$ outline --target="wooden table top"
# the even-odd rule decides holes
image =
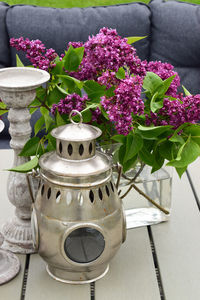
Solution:
[[[21,262],[21,270],[17,277],[0,287],[0,300],[37,300],[56,300],[54,299],[64,300],[155,300],[159,299],[164,300],[195,300],[200,299],[200,215],[199,211],[200,187],[199,182],[200,159],[189,167],[188,174],[184,174],[181,181],[175,172],[173,178],[172,205],[172,212],[169,221],[161,224],[150,226],[137,228],[128,230],[126,242],[122,245],[120,250],[110,263],[110,269],[106,276],[92,284],[80,285],[78,286],[61,283],[54,280],[47,274],[43,260],[37,254],[29,255],[18,255]],[[14,207],[9,203],[6,193],[7,172],[1,170],[0,175],[0,225],[13,215],[14,211]],[[12,165],[12,150],[0,150],[0,170],[8,168]]]

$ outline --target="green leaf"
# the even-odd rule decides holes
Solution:
[[[64,61],[62,60],[63,61],[58,61],[56,62],[56,66],[52,68],[51,72],[53,75],[57,75],[60,74],[58,75],[63,74],[65,74],[65,71],[63,69],[64,65]]]
[[[143,88],[147,91],[151,93],[151,95],[154,95],[155,93],[159,88],[160,87],[162,87],[163,83],[162,79],[156,74],[152,72],[147,72],[147,73],[144,79],[143,84]]]
[[[48,115],[49,115],[49,110],[48,109],[44,107],[40,107],[40,111],[43,116]]]
[[[139,131],[141,135],[145,138],[149,138],[156,139],[158,136],[172,128],[172,126],[171,125],[159,126],[145,126],[139,125],[138,128],[138,133]]]
[[[147,37],[148,36],[137,36],[135,37],[127,37],[127,43],[130,44],[134,43]]]
[[[16,66],[19,67],[24,67],[24,65],[17,54],[16,55]]]
[[[164,159],[162,155],[160,155],[159,148],[160,147],[156,147],[156,148],[153,152],[152,154],[153,158],[153,164],[151,172],[152,173],[158,170],[162,167],[164,163]]]
[[[183,91],[184,89],[185,96],[190,96],[191,94],[182,84]]]
[[[163,81],[162,87],[158,89],[160,90],[158,91],[160,95],[160,96],[164,96],[165,94],[168,90],[172,82],[176,76],[177,75],[174,75],[170,77]]]
[[[46,132],[48,132],[52,124],[54,123],[52,118],[51,118],[49,114],[45,114],[44,116],[45,124]]]
[[[185,134],[190,135],[191,135],[192,140],[198,144],[200,147],[200,124],[190,124],[190,125],[184,128],[183,131]]]
[[[187,170],[187,166],[180,168],[176,167],[176,170],[180,178],[181,178],[181,177],[186,170]]]
[[[183,145],[185,142],[185,141],[180,135],[176,134],[177,135],[174,135],[168,139],[172,142],[177,142]]]
[[[120,143],[124,144],[126,141],[126,137],[123,135],[114,135],[116,136],[112,136],[111,139],[119,143]]]
[[[169,141],[165,141],[159,145],[158,149],[161,156],[166,159],[170,161],[171,160],[173,159],[172,153],[172,149],[173,143],[172,143]]]
[[[114,96],[116,94],[114,92],[116,88],[115,86],[114,86],[106,90],[105,91],[105,96],[108,98],[110,98]]]
[[[44,116],[41,116],[36,122],[34,126],[34,131],[36,136],[39,131],[40,131],[44,124],[45,123]]]
[[[136,135],[138,134],[132,135],[129,134],[126,138],[126,150],[124,160],[124,162],[126,162],[134,157],[140,150],[143,146],[143,141],[141,137],[142,136]]]
[[[158,98],[159,93],[157,91],[153,96],[150,103],[150,108],[153,113],[154,113],[159,109],[163,107],[163,99],[160,100],[160,97],[159,100],[160,101],[156,101]]]
[[[27,157],[36,155],[37,149],[38,149],[38,145],[40,141],[40,138],[35,136],[36,137],[33,137],[27,141],[19,155],[20,156],[25,156]]]
[[[132,168],[136,161],[138,157],[138,155],[136,155],[129,160],[125,162],[124,161],[122,167],[123,165],[123,171],[124,173],[128,171],[128,170]]]
[[[170,161],[167,165],[173,166],[179,168],[185,167],[194,161],[200,154],[200,148],[198,144],[194,142],[191,138],[191,136],[189,136],[187,140],[180,148],[177,155],[176,159]]]
[[[0,115],[2,115],[6,113],[7,111],[8,113],[8,110],[6,104],[2,102],[0,102]]]
[[[58,111],[56,111],[56,125],[59,126],[66,125],[66,121],[64,120]]]
[[[60,86],[56,85],[55,86],[51,91],[50,90],[47,98],[47,104],[50,106],[54,104],[57,104],[61,99],[65,98],[68,93],[63,89],[58,87]]]
[[[84,54],[84,49],[85,51],[84,47],[78,47],[80,48],[75,48],[74,50],[78,56],[79,58],[79,64],[80,64],[83,58]]]
[[[119,162],[123,167],[125,153],[126,151],[126,146],[122,144],[120,148],[119,149],[118,155],[119,157]]]
[[[79,66],[81,61],[80,58],[80,52],[79,54],[76,50],[75,52],[76,48],[75,50],[70,44],[70,46],[67,52],[66,53],[65,57],[63,58],[64,62],[64,65],[65,69],[69,71],[69,72],[74,71],[76,71],[77,70]]]
[[[93,80],[89,80],[84,82],[84,86],[83,87],[85,91],[88,95],[88,97],[92,100],[100,100],[100,97],[104,95],[105,93],[105,86],[103,86],[99,84]]]
[[[139,152],[139,156],[142,161],[146,164],[152,166],[153,166],[154,159],[153,156],[149,150],[145,147],[143,147]]]
[[[38,159],[39,158],[35,157],[34,158],[26,163],[23,164],[15,167],[11,169],[7,170],[10,171],[24,173],[26,173],[30,171],[31,171],[38,166]]]
[[[117,72],[116,74],[116,78],[121,79],[125,79],[125,71],[123,67],[120,67]]]
[[[61,78],[61,80],[67,80],[64,82],[68,85],[71,85],[69,84],[73,83],[80,89],[84,88],[83,87],[83,82],[73,77],[66,75],[58,75],[59,78]]]
[[[56,84],[56,89],[57,87],[58,91],[62,92],[60,93],[63,94],[65,96],[70,94],[64,89],[57,85]]]

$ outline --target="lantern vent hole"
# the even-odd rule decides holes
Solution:
[[[68,147],[68,152],[69,156],[71,156],[73,152],[73,148],[71,144],[69,144]]]
[[[89,154],[91,154],[93,149],[92,143],[90,143],[89,146]]]
[[[59,151],[61,155],[63,149],[61,141],[59,144]]]
[[[71,192],[67,192],[66,199],[66,204],[69,205],[71,204],[72,200],[72,196]]]
[[[80,156],[82,156],[84,152],[84,148],[82,144],[79,146],[79,152]]]
[[[47,198],[49,199],[51,196],[51,188],[49,188],[47,192]]]
[[[103,198],[103,195],[101,189],[99,188],[98,192],[100,200],[104,199]]]
[[[41,190],[41,194],[43,197],[44,191],[44,185],[43,183]]]
[[[90,190],[89,195],[89,197],[92,204],[94,201],[94,194],[92,190]]]
[[[56,195],[56,203],[59,203],[61,198],[61,194],[59,190]]]
[[[108,186],[106,184],[106,191],[108,198],[110,196],[110,192]]]
[[[113,182],[110,182],[111,188],[114,193],[114,187],[112,183]]]

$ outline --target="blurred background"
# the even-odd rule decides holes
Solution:
[[[57,7],[62,8],[79,7],[98,6],[110,5],[126,3],[135,2],[139,2],[148,3],[151,1],[149,0],[141,0],[137,1],[131,0],[7,0],[5,2],[11,5],[18,4],[25,4],[42,6]],[[200,4],[200,0],[183,0],[179,2],[185,2],[197,4]]]

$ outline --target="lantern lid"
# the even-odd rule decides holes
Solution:
[[[61,126],[52,130],[51,135],[57,139],[63,140],[66,141],[74,141],[79,142],[93,140],[99,137],[102,133],[102,131],[98,128],[91,125],[84,124],[82,123],[83,119],[81,113],[75,110],[74,110],[70,113],[69,118],[71,122],[72,123],[65,125]],[[73,113],[77,113],[79,115],[80,119],[79,123],[77,123],[72,120],[72,115]]]

